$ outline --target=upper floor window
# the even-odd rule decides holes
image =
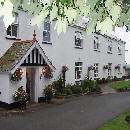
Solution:
[[[8,27],[6,32],[7,36],[16,38],[18,35],[18,15],[19,14],[15,13],[15,19],[13,23],[11,23],[13,24],[8,26],[10,27]]]
[[[76,31],[75,34],[75,47],[82,48],[82,41],[83,39],[82,32]]]
[[[109,42],[108,45],[108,51],[106,51],[110,54],[112,54],[112,42]]]
[[[99,65],[100,64],[96,63],[94,65],[94,79],[98,78],[99,72]]]
[[[80,80],[81,79],[82,69],[82,64],[84,63],[80,62],[75,62],[75,78],[76,80]]]
[[[118,55],[121,55],[122,53],[121,47],[118,46]]]
[[[99,51],[100,46],[99,45],[99,41],[98,37],[94,37],[94,49],[95,51]]]
[[[46,43],[50,42],[50,22],[49,21],[45,21],[44,24],[43,38],[43,42],[47,42]]]

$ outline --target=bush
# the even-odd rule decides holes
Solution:
[[[102,78],[102,83],[106,83],[106,82],[105,78]]]
[[[111,82],[113,80],[109,77],[106,78],[106,83]]]
[[[90,80],[89,79],[85,79],[81,82],[81,86],[84,92],[90,85]]]
[[[96,79],[96,84],[102,84],[103,83],[101,79],[99,78]]]
[[[53,96],[53,91],[51,87],[50,86],[49,84],[44,90],[45,98],[46,102],[50,103]]]
[[[58,80],[53,82],[52,85],[53,85],[56,92],[57,93],[63,93],[64,83],[63,79],[60,77]]]
[[[71,95],[72,93],[72,92],[71,88],[67,87],[65,89],[64,87],[63,93],[67,95]]]
[[[101,87],[98,85],[95,86],[97,92],[101,92]]]
[[[82,93],[82,89],[80,84],[78,83],[75,84],[71,86],[72,93],[77,94]]]

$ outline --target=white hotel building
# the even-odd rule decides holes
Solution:
[[[126,73],[124,68],[125,64],[125,42],[109,36],[103,35],[97,33],[93,33],[92,35],[88,36],[84,28],[76,26],[69,26],[66,33],[63,33],[58,36],[56,31],[54,30],[55,22],[50,23],[46,21],[42,24],[40,28],[36,26],[30,26],[29,24],[32,17],[26,12],[19,10],[16,15],[15,22],[6,30],[2,18],[0,18],[0,80],[0,101],[3,103],[10,104],[14,102],[12,95],[20,86],[24,86],[25,91],[26,89],[27,81],[26,74],[28,73],[30,79],[31,89],[30,93],[32,101],[38,102],[39,97],[43,97],[43,91],[44,87],[52,82],[52,81],[57,80],[62,71],[62,67],[65,66],[69,69],[66,72],[66,83],[74,83],[77,81],[83,80],[89,72],[89,76],[93,79],[100,78],[100,79],[109,77],[121,77]],[[23,72],[21,80],[16,82],[10,80],[10,76],[15,72],[17,68],[21,68]],[[44,78],[42,73],[42,69],[48,65],[53,71],[53,78],[49,79]],[[36,41],[32,41],[33,37],[34,29],[36,33]]]

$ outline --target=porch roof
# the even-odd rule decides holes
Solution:
[[[25,40],[27,41],[14,42],[12,45],[0,59],[0,72],[11,72],[18,64],[20,65],[22,64],[19,64],[23,58],[23,61],[26,57],[25,56],[30,49],[35,47],[38,46],[39,46],[40,50],[41,48],[37,41],[35,40]],[[48,64],[52,66],[54,68],[55,68],[49,60],[45,54],[43,50],[42,51],[43,54],[41,55],[47,60]]]

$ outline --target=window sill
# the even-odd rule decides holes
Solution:
[[[97,49],[96,49],[93,50],[99,52],[101,51]]]
[[[76,84],[77,83],[79,83],[83,80],[79,79],[75,79]]]
[[[44,41],[41,43],[51,45],[53,44],[50,42]]]
[[[22,40],[20,38],[12,36],[7,36],[4,38],[8,39],[13,40]]]
[[[108,52],[106,53],[111,54],[113,53],[108,51]]]
[[[78,49],[83,49],[83,47],[77,46],[74,47]]]

